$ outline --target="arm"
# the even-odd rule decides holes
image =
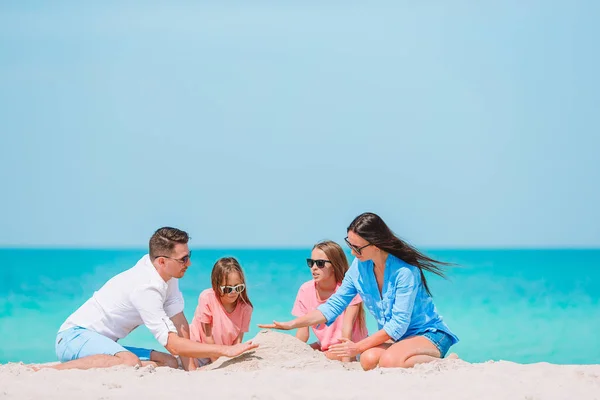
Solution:
[[[310,335],[309,328],[307,327],[300,327],[302,328],[298,328],[296,334],[296,338],[306,343],[308,340]]]
[[[360,303],[356,305],[352,305],[347,308],[343,318],[342,331],[342,337],[347,339],[351,339],[352,333],[361,305]]]
[[[258,344],[254,344],[250,342],[238,344],[232,346],[228,346],[212,344],[199,343],[180,337],[174,332],[170,332],[168,336],[168,341],[165,347],[171,354],[176,355],[198,358],[218,358],[222,356],[229,357],[234,357],[244,352],[258,347]]]
[[[190,338],[189,324],[183,312],[180,312],[170,318],[174,325],[176,329],[179,336],[188,339]],[[195,370],[196,365],[193,359],[191,359],[188,357],[181,357],[181,361],[182,365],[185,370]]]
[[[261,324],[257,325],[261,328],[272,329],[288,330],[311,326],[317,324],[324,323],[327,321],[325,317],[322,312],[317,309],[312,311],[305,315],[297,318],[291,321],[285,322],[279,322],[275,321],[271,324]]]
[[[360,309],[362,306],[362,302],[351,305],[346,309],[342,323],[342,338],[352,341],[352,334]],[[341,358],[341,362],[351,362],[352,357],[345,356]]]
[[[204,343],[209,344],[215,344],[215,341],[213,336],[212,335],[212,328],[211,324],[207,323],[201,323],[201,328],[203,331],[205,336],[204,341]],[[211,361],[215,362],[217,358],[212,358],[211,356]],[[240,343],[242,342],[236,342],[237,343],[235,344]]]
[[[356,343],[346,338],[341,338],[341,343],[335,344],[330,346],[329,351],[334,355],[338,357],[342,357],[343,360],[354,357],[359,354],[360,354],[369,349],[384,343],[390,339],[390,336],[382,329],[374,334]]]
[[[236,339],[234,343],[235,344],[237,344],[242,343],[244,334],[243,332],[241,333],[240,333],[238,337]]]
[[[321,311],[326,320],[328,326],[332,324],[336,319],[351,303],[355,298],[358,293],[353,280],[352,276],[357,273],[357,264],[353,263],[352,267],[346,274],[341,285],[338,289],[326,302],[317,307],[317,310]]]

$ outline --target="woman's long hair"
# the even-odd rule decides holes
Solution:
[[[431,296],[427,281],[423,271],[427,271],[445,278],[443,266],[448,266],[453,264],[438,261],[425,255],[413,247],[396,236],[380,217],[373,213],[368,212],[360,215],[353,220],[346,231],[352,231],[364,239],[378,248],[400,259],[409,264],[419,268],[423,284],[427,293]]]
[[[220,259],[214,264],[211,276],[211,286],[219,302],[221,302],[221,294],[220,287],[223,281],[226,281],[228,274],[232,272],[236,272],[239,274],[243,284],[246,285],[245,290],[239,294],[238,300],[241,298],[244,302],[252,307],[252,304],[249,299],[248,294],[248,289],[243,271],[237,259],[230,257],[225,257]]]
[[[345,275],[349,268],[349,264],[346,256],[342,248],[336,242],[330,241],[322,241],[313,246],[313,250],[316,249],[323,251],[333,266],[334,276],[337,284],[341,284]],[[359,310],[356,319],[361,330],[367,329],[366,328],[365,314],[362,302],[360,303]]]

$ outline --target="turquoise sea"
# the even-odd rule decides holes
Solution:
[[[453,348],[463,359],[472,362],[503,359],[524,363],[543,361],[562,364],[583,364],[600,363],[600,250],[430,250],[428,254],[441,260],[457,263],[448,273],[450,279],[430,278],[436,306],[449,326],[462,341]],[[110,277],[132,266],[144,254],[144,250],[112,250],[0,249],[0,333],[0,363],[23,361],[27,363],[55,361],[53,344],[56,331],[65,319]],[[186,300],[185,314],[191,321],[199,293],[210,285],[210,271],[217,258],[228,255],[237,256],[247,274],[248,292],[255,307],[249,339],[258,332],[257,323],[288,319],[298,286],[311,277],[304,260],[310,253],[309,249],[246,249],[242,250],[194,249],[193,264],[179,284]],[[144,326],[140,327],[124,340],[125,344],[158,348],[158,344]],[[375,331],[374,320],[370,318],[367,324],[371,333]]]

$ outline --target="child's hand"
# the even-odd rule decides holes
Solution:
[[[259,324],[258,327],[261,328],[268,329],[289,330],[294,329],[293,325],[292,327],[292,322],[281,322],[273,321],[273,323],[271,324]]]
[[[250,341],[249,342],[237,344],[229,347],[225,350],[225,354],[223,354],[227,357],[234,357],[239,355],[247,351],[257,348],[260,345],[256,344],[255,344]]]

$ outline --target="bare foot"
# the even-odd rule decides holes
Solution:
[[[444,358],[449,359],[459,359],[459,357],[456,353],[452,353],[448,355]]]

